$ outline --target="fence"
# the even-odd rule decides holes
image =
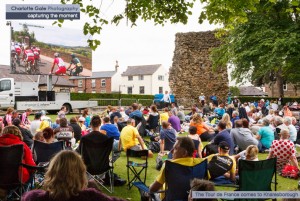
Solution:
[[[89,99],[92,101],[96,101],[98,102],[98,106],[105,106],[109,105],[114,106],[129,106],[133,104],[131,103],[138,103],[147,106],[151,105],[153,102],[153,100],[151,99],[134,99],[126,98],[123,98],[119,99]]]

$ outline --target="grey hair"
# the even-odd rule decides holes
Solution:
[[[267,118],[263,118],[262,121],[263,125],[268,126],[269,126],[270,122]]]
[[[278,124],[283,124],[283,119],[281,117],[277,116],[274,118],[275,123]]]
[[[237,111],[233,111],[232,115],[234,115],[239,116],[239,112]]]
[[[292,121],[290,117],[284,117],[284,122],[288,124],[289,126],[292,122]]]

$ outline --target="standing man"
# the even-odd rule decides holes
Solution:
[[[205,96],[202,92],[201,95],[199,97],[199,101],[202,107],[204,106],[205,100]]]
[[[164,93],[162,100],[161,98],[161,102],[165,103],[164,104],[164,107],[168,107],[171,102],[171,98],[168,92],[169,91],[165,91],[165,95]]]
[[[69,67],[66,69],[69,70],[72,65],[72,64],[76,67],[72,68],[72,72],[73,72],[72,75],[75,76],[79,76],[79,72],[80,74],[83,70],[83,67],[80,61],[77,56],[73,53],[72,52],[71,57],[73,59],[71,59]],[[74,69],[75,71],[74,73],[73,71]]]
[[[59,68],[55,71],[55,75],[59,75],[66,74],[66,69],[64,61],[60,57],[59,53],[55,53],[54,55],[54,59],[52,67],[50,72],[48,73],[51,74],[53,73],[53,70],[56,64],[58,67]]]

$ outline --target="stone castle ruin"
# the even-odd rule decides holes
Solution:
[[[224,100],[229,91],[229,85],[228,76],[226,68],[220,68],[215,71],[212,70],[212,63],[209,54],[211,48],[216,47],[220,45],[220,41],[216,39],[213,31],[208,31],[206,32],[200,32],[178,33],[176,35],[175,44],[175,48],[172,65],[169,72],[169,77],[170,87],[177,100],[178,104],[186,107],[190,107],[193,104],[198,102],[198,98],[202,92],[205,95],[207,100],[214,92],[219,100]]]

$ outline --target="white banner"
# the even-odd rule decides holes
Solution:
[[[214,198],[231,199],[238,198],[249,199],[253,198],[264,199],[283,198],[300,198],[300,192],[296,191],[193,191],[192,194],[192,198]]]

